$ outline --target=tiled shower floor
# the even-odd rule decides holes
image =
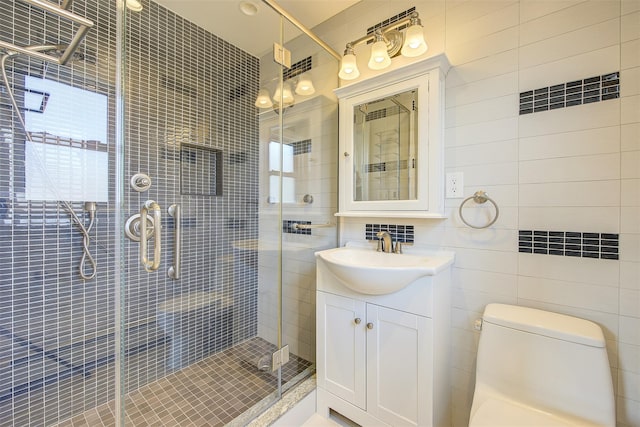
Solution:
[[[275,373],[260,371],[256,365],[260,357],[275,350],[275,346],[259,338],[254,338],[205,359],[127,395],[125,403],[127,426],[211,426],[224,425],[243,413],[275,390],[278,381]],[[110,402],[88,411],[58,425],[68,427],[89,426],[115,426],[114,411],[114,403]],[[285,383],[310,366],[311,363],[292,354],[290,360],[283,368],[282,376]]]

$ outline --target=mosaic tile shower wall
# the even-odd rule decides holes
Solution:
[[[126,110],[126,178],[143,171],[153,179],[150,190],[140,193],[125,188],[126,216],[138,212],[145,200],[153,199],[163,208],[163,252],[160,270],[148,274],[139,266],[139,244],[126,240],[127,320],[127,390],[133,390],[256,334],[257,253],[234,251],[233,241],[257,238],[258,225],[257,199],[258,128],[252,96],[258,89],[259,60],[150,1],[142,12],[128,19]],[[109,0],[74,0],[72,11],[96,22],[79,51],[83,55],[69,66],[58,66],[20,57],[6,63],[19,104],[30,108],[31,97],[42,106],[44,95],[30,92],[28,78],[64,84],[105,100],[104,137],[96,144],[87,143],[92,137],[61,136],[59,131],[46,130],[57,138],[52,147],[82,147],[86,150],[105,153],[108,160],[108,189],[105,201],[98,199],[97,220],[90,247],[97,261],[97,277],[84,282],[77,273],[83,247],[80,233],[53,196],[50,201],[29,200],[27,171],[30,163],[25,137],[6,94],[4,85],[0,85],[0,425],[51,425],[114,398],[114,300],[116,293],[114,249],[115,145],[115,3]],[[73,28],[58,19],[14,1],[3,0],[0,9],[0,38],[19,45],[66,42],[73,36]],[[218,153],[210,187],[199,187],[197,182],[180,182],[181,143]],[[173,259],[173,221],[165,212],[171,203],[180,203],[183,213],[182,278],[175,282],[165,274]],[[85,223],[89,220],[80,198],[71,205]],[[187,156],[192,171],[204,167],[198,160]],[[67,110],[70,125],[82,121]],[[54,93],[43,110],[53,108]],[[43,111],[30,111],[34,119]]]

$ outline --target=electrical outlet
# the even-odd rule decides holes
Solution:
[[[463,172],[454,172],[446,174],[446,198],[464,198],[463,185]]]

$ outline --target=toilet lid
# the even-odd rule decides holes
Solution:
[[[472,415],[469,425],[475,427],[482,426],[501,427],[527,426],[534,427],[547,426],[551,427],[570,426],[584,426],[584,422],[577,424],[545,412],[503,400],[493,399],[487,399],[482,403]]]

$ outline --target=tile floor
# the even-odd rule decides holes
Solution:
[[[267,396],[276,389],[277,379],[275,373],[259,370],[256,365],[263,356],[274,351],[276,347],[261,338],[253,338],[174,373],[160,380],[128,394],[125,401],[127,426],[214,426],[225,425]],[[115,426],[114,402],[99,406],[58,425],[64,427],[95,426]],[[289,361],[283,368],[283,383],[289,381],[312,364],[292,354]]]

